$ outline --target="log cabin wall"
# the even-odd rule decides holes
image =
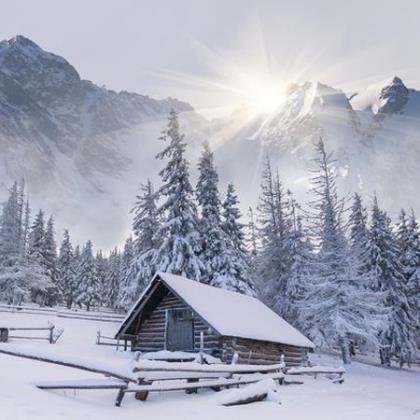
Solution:
[[[137,338],[135,343],[133,343],[132,350],[135,351],[147,352],[164,350],[166,346],[165,340],[166,310],[171,309],[184,309],[189,310],[188,306],[174,294],[168,291],[159,304],[142,323],[136,333]],[[204,351],[217,357],[220,357],[221,351],[221,337],[209,327],[197,314],[192,311],[193,315],[194,347],[194,351],[200,351],[200,332],[204,332]]]
[[[227,363],[231,362],[234,353],[237,353],[239,357],[237,363],[242,364],[272,364],[279,363],[281,359],[281,355],[284,354],[286,366],[299,366],[305,361],[307,354],[307,349],[300,347],[286,345],[263,341],[232,337],[223,337],[222,342],[222,360]]]

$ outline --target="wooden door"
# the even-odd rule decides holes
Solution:
[[[167,312],[166,339],[166,349],[172,351],[194,351],[193,330],[193,319],[191,311],[186,309],[169,309]]]

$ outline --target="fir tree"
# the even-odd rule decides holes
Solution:
[[[76,272],[74,264],[74,260],[73,249],[70,238],[69,231],[66,229],[64,232],[64,237],[60,247],[59,256],[57,264],[58,270],[58,283],[62,292],[63,298],[67,308],[70,309],[73,303],[75,295],[76,283]]]
[[[296,327],[301,327],[302,320],[300,316],[301,310],[300,305],[302,304],[307,288],[307,284],[311,274],[310,269],[313,263],[312,246],[308,239],[308,235],[303,226],[302,216],[298,214],[298,206],[289,191],[289,203],[292,226],[291,232],[289,238],[290,265],[288,273],[287,286],[285,292],[285,297],[283,300],[284,307],[282,311],[283,317],[290,323]]]
[[[256,257],[258,253],[257,240],[257,236],[255,222],[254,213],[252,207],[249,207],[248,212],[248,236],[247,240],[248,244],[248,249],[252,262]]]
[[[28,262],[25,260],[25,256],[21,248],[22,240],[21,234],[22,230],[21,223],[21,218],[20,197],[18,184],[14,183],[9,191],[9,196],[6,202],[4,203],[0,220],[0,300],[13,304],[20,304],[23,300],[28,300],[30,295],[29,290]]]
[[[354,269],[357,278],[355,280],[361,288],[369,287],[372,280],[369,265],[369,254],[368,250],[369,234],[367,223],[367,218],[366,209],[363,207],[360,195],[356,193],[354,195],[349,218],[349,237],[350,255],[351,263]]]
[[[160,244],[156,254],[155,263],[156,270],[182,275],[197,281],[201,279],[204,267],[198,256],[200,249],[196,210],[193,199],[193,191],[189,179],[188,163],[184,157],[186,145],[184,141],[184,136],[180,134],[177,116],[175,112],[171,111],[167,128],[162,134],[161,139],[168,143],[162,152],[157,155],[157,159],[167,159],[166,165],[160,173],[163,184],[157,193],[163,198],[163,202],[158,209],[158,213],[163,220],[155,236],[156,240]]]
[[[40,209],[35,217],[35,218],[28,235],[28,254],[32,259],[36,261],[45,268],[44,259],[44,247],[45,231],[44,212]]]
[[[373,288],[384,295],[384,301],[388,311],[388,315],[385,328],[381,329],[381,362],[389,366],[391,357],[396,357],[401,365],[411,360],[417,349],[414,339],[414,321],[408,300],[408,288],[403,269],[399,259],[399,252],[397,243],[392,233],[388,216],[379,207],[375,196],[372,210],[369,245],[370,261],[370,268],[374,279]]]
[[[213,154],[210,150],[208,142],[203,143],[203,150],[198,165],[199,173],[199,177],[196,188],[196,192],[197,200],[201,210],[201,216],[199,220],[199,227],[201,239],[201,259],[205,268],[205,276],[202,281],[222,288],[224,279],[221,278],[224,272],[226,249],[227,247],[225,234],[222,228],[221,215],[220,216],[221,205],[218,187],[218,175],[214,166],[214,158]]]
[[[376,323],[375,312],[376,299],[372,293],[358,293],[359,289],[355,285],[353,268],[350,263],[348,249],[345,238],[342,220],[342,204],[338,198],[336,189],[335,180],[334,162],[331,156],[325,150],[324,144],[321,139],[316,147],[317,155],[315,162],[317,167],[312,178],[312,192],[315,198],[311,204],[313,209],[312,230],[318,249],[312,270],[312,280],[307,286],[305,300],[304,327],[315,343],[322,347],[333,348],[336,344],[340,347],[344,364],[350,362],[349,345],[350,338],[356,336],[375,343],[376,339]]]
[[[414,317],[417,322],[417,329],[419,332],[420,326],[420,230],[413,210],[409,216],[408,225],[407,246],[404,261],[405,275],[407,280],[408,294]]]
[[[287,204],[282,184],[277,173],[274,179],[269,159],[266,158],[262,175],[261,191],[258,208],[258,226],[259,240],[261,247],[257,262],[257,272],[256,276],[259,280],[259,291],[263,300],[275,311],[282,316],[285,306],[284,301],[286,294],[288,274],[291,262],[290,257],[290,222],[287,215]]]
[[[92,242],[88,241],[81,252],[76,281],[77,286],[75,296],[75,302],[80,305],[84,305],[88,311],[92,308],[91,307],[98,304],[100,300],[100,287],[96,271],[96,266],[92,248]]]
[[[223,220],[222,227],[225,235],[226,241],[225,264],[222,272],[226,282],[225,287],[232,290],[251,295],[255,295],[255,290],[251,275],[250,259],[246,252],[245,242],[244,225],[240,222],[241,214],[238,207],[239,203],[233,184],[228,184],[227,193],[222,205],[223,209]]]
[[[111,253],[109,257],[107,275],[106,279],[107,287],[107,292],[108,292],[106,301],[109,308],[113,308],[117,307],[117,303],[121,285],[123,269],[121,257],[119,253],[117,248],[114,248]],[[128,246],[126,242],[124,251],[126,255],[125,256],[127,259],[127,253],[132,253],[132,241]],[[130,251],[127,249],[130,248]]]
[[[109,301],[108,297],[110,293],[108,279],[107,280],[108,272],[109,268],[107,259],[103,255],[102,250],[98,250],[95,259],[96,276],[97,276],[99,287],[99,305],[104,306],[109,306]]]
[[[145,184],[141,186],[142,194],[137,196],[137,200],[132,212],[135,216],[133,222],[133,230],[135,237],[131,257],[125,257],[125,267],[128,259],[131,263],[121,271],[121,282],[117,305],[122,308],[128,310],[137,299],[139,295],[151,279],[156,271],[156,261],[159,244],[156,238],[156,234],[159,224],[156,201],[157,201],[157,195],[150,180]],[[126,243],[127,252],[132,248]]]
[[[43,247],[43,259],[46,271],[47,276],[51,279],[52,283],[57,284],[57,247],[55,239],[54,224],[53,216],[48,219],[47,226],[45,232]]]

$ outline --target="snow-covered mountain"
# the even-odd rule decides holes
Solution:
[[[270,116],[258,116],[243,107],[225,118],[207,121],[194,111],[189,104],[170,98],[158,100],[134,93],[112,91],[81,79],[75,68],[63,58],[45,51],[24,36],[18,36],[10,40],[0,42],[0,186],[3,193],[13,180],[25,176],[32,202],[55,214],[60,227],[69,226],[77,240],[91,238],[102,246],[109,247],[128,234],[130,223],[128,212],[140,184],[148,177],[156,177],[158,164],[153,157],[163,147],[157,140],[160,130],[165,126],[167,114],[172,107],[181,112],[181,122],[188,139],[190,158],[196,157],[202,140],[209,139],[216,151],[216,159],[223,183],[234,181],[237,185],[244,209],[254,204],[259,189],[260,165],[265,154],[269,154],[286,186],[294,191],[300,199],[307,200],[308,178],[313,156],[313,144],[321,135],[330,150],[334,150],[342,192],[360,191],[367,197],[376,191],[383,206],[395,213],[400,206],[411,207],[420,211],[420,163],[420,92],[406,87],[402,81],[396,77],[371,86],[349,98],[341,91],[315,81],[290,86],[281,106]]]
[[[124,91],[118,93],[98,86],[89,81],[81,79],[76,69],[63,58],[45,51],[33,42],[20,35],[12,39],[0,42],[0,180],[3,193],[11,181],[24,176],[32,199],[36,204],[45,206],[66,224],[73,226],[82,225],[92,226],[92,231],[84,233],[92,235],[106,227],[113,231],[115,241],[123,225],[118,222],[110,223],[119,216],[109,208],[118,207],[120,197],[110,194],[117,186],[109,184],[117,179],[121,179],[133,162],[132,155],[127,149],[144,149],[144,153],[150,161],[147,142],[143,132],[156,124],[152,134],[155,141],[171,107],[179,111],[193,111],[189,104],[171,98],[156,100],[149,97]],[[93,217],[97,211],[106,213],[101,218]],[[90,200],[104,206],[95,209]],[[125,214],[120,215],[120,219],[127,218],[126,210],[123,206]],[[135,192],[130,190],[132,201]]]
[[[228,125],[238,127],[235,134],[221,140],[220,155],[224,176],[235,180],[250,197],[258,186],[260,169],[259,164],[266,153],[270,156],[286,185],[304,199],[307,190],[313,155],[313,144],[322,136],[329,150],[334,151],[341,190],[345,193],[358,191],[368,198],[376,191],[382,205],[394,214],[403,206],[420,210],[420,175],[420,92],[406,87],[400,78],[394,77],[357,94],[350,99],[341,91],[317,82],[309,82],[291,86],[282,106],[270,117],[240,124],[241,116],[232,117],[224,124],[219,122],[221,138]]]

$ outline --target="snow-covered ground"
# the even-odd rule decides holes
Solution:
[[[245,420],[252,419],[321,420],[399,420],[420,419],[420,369],[407,370],[385,369],[355,362],[349,367],[344,384],[338,386],[323,378],[305,378],[305,385],[281,386],[277,391],[282,404],[278,405],[272,401],[255,403],[250,405],[233,407],[223,407],[218,405],[222,394],[203,390],[197,395],[187,395],[181,392],[151,395],[147,401],[143,403],[134,399],[132,395],[127,395],[121,408],[113,407],[117,391],[112,390],[90,391],[41,391],[31,384],[37,381],[101,378],[96,374],[0,354],[0,420],[53,419],[130,419],[137,418],[158,420],[170,418],[174,420],[238,419]],[[36,346],[61,353],[97,359],[114,365],[131,361],[131,353],[117,352],[111,347],[95,345],[96,332],[99,327],[104,335],[113,335],[119,324],[59,318],[43,315],[0,313],[0,326],[45,326],[49,320],[66,331],[57,344],[51,345],[46,342],[18,342],[20,346]],[[312,359],[316,363],[338,366],[341,362],[331,356],[313,355]]]

